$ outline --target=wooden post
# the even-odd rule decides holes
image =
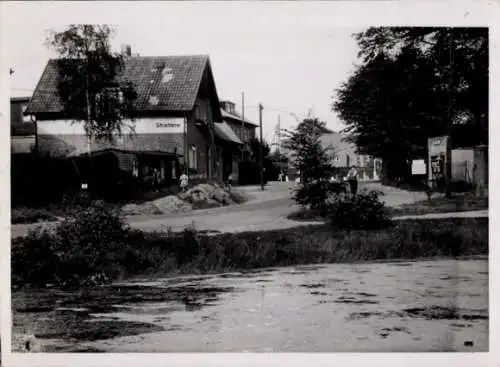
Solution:
[[[245,145],[244,136],[244,121],[245,111],[244,96],[244,92],[242,92],[242,121],[241,132],[240,137],[243,143],[243,147],[241,153],[241,159],[243,162],[244,158]]]
[[[262,120],[262,113],[263,107],[260,103],[259,106],[259,115],[260,135],[260,143],[259,147],[260,153],[260,161],[261,181],[261,190],[264,191],[264,177],[263,156],[263,146],[262,148],[263,141]]]
[[[452,116],[452,107],[453,99],[452,95],[453,81],[453,72],[454,64],[452,38],[452,28],[447,29],[450,33],[448,38],[449,56],[449,70],[448,93],[448,99],[447,128],[448,132],[447,145],[445,160],[445,195],[448,199],[452,197],[451,184],[452,180],[451,176],[452,172],[451,151],[452,150],[451,143]]]

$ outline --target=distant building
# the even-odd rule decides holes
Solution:
[[[259,125],[246,118],[243,120],[242,115],[235,110],[235,103],[228,101],[221,101],[220,103],[222,110],[222,115],[224,122],[226,122],[241,140],[246,144],[248,149],[248,144],[250,140],[256,138],[256,129]]]
[[[245,118],[244,121],[241,115],[235,109],[235,103],[228,101],[220,101],[223,123],[216,126],[216,133],[220,136],[227,135],[228,139],[220,139],[221,143],[218,147],[223,157],[223,177],[227,178],[231,174],[236,183],[238,181],[239,176],[238,167],[238,163],[244,158],[248,158],[250,149],[249,142],[256,137],[256,129],[258,125]]]
[[[381,162],[368,155],[359,154],[355,145],[345,141],[346,135],[337,132],[333,132],[322,135],[320,139],[322,146],[327,149],[331,164],[340,170],[341,174],[353,165],[357,168],[360,179],[367,180],[379,180],[380,176]]]
[[[119,170],[135,174],[139,180],[147,180],[155,169],[161,173],[161,181],[166,184],[176,182],[181,172],[188,172],[191,179],[222,179],[221,157],[217,155],[216,139],[232,142],[233,137],[221,136],[219,126],[222,122],[221,111],[209,57],[205,55],[181,56],[162,56],[154,57],[132,56],[130,47],[124,47],[124,69],[120,77],[131,82],[139,96],[134,102],[134,112],[136,116],[133,123],[135,132],[127,131],[112,144],[105,141],[88,140],[84,133],[82,123],[75,124],[67,117],[63,116],[63,107],[57,92],[58,68],[58,60],[54,59],[49,61],[42,75],[32,98],[27,107],[27,112],[34,115],[37,123],[38,145],[38,154],[47,154],[58,157],[79,157],[87,155],[112,154]]]
[[[10,107],[11,125],[10,129],[11,133],[11,152],[14,154],[30,153],[34,151],[36,142],[36,126],[30,115],[25,115],[25,113],[30,97],[16,97],[10,99]]]

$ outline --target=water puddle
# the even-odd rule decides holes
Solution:
[[[300,287],[311,289],[322,288],[326,287],[325,286],[325,284],[319,283],[314,283],[312,284],[301,284]]]
[[[326,292],[313,291],[309,293],[312,295],[319,295],[323,296],[330,295]]]
[[[402,311],[407,314],[411,317],[415,317],[424,318],[428,320],[487,320],[488,316],[477,314],[471,314],[457,308],[452,308],[436,306],[430,306],[432,307],[418,308],[409,308]]]
[[[386,263],[391,266],[402,267],[409,267],[413,265],[412,263],[406,263],[408,262],[403,263],[393,262],[388,262],[390,263]]]
[[[378,317],[382,316],[382,313],[380,312],[353,312],[352,314],[351,312],[347,318],[347,320],[358,320],[365,319],[376,316]]]
[[[32,334],[41,341],[43,352],[189,352],[258,351],[268,348],[281,352],[328,351],[385,351],[431,351],[465,347],[462,338],[474,340],[474,347],[467,347],[467,351],[487,351],[488,309],[487,278],[477,272],[487,270],[487,262],[437,262],[433,271],[418,263],[404,261],[398,264],[336,264],[324,266],[303,265],[294,267],[241,271],[229,273],[170,277],[136,278],[130,282],[84,290],[64,291],[53,289],[20,289],[12,292],[13,332],[19,351],[24,335]],[[450,335],[459,341],[459,347],[438,344]],[[467,274],[471,281],[451,276],[441,279],[445,275]],[[452,306],[467,305],[467,309]]]
[[[379,301],[369,300],[362,300],[356,299],[353,297],[347,297],[341,296],[343,297],[339,297],[334,303],[348,304],[376,304],[380,303]]]
[[[197,311],[205,307],[212,306],[219,303],[221,294],[237,291],[232,287],[219,287],[197,284],[191,284],[180,286],[158,287],[152,287],[136,285],[118,285],[106,286],[82,291],[66,292],[59,292],[55,290],[45,290],[45,296],[35,299],[29,298],[29,291],[22,291],[13,296],[18,299],[17,305],[13,310],[16,327],[28,334],[34,330],[34,337],[40,339],[57,339],[81,341],[91,341],[163,331],[174,330],[187,330],[179,325],[160,325],[153,320],[159,321],[159,317],[154,315],[163,315],[177,311]],[[150,322],[135,321],[134,315],[149,315],[154,316]],[[39,303],[38,307],[32,304]]]
[[[488,315],[477,313],[472,313],[469,311],[451,307],[429,306],[430,307],[412,308],[408,308],[401,311],[375,312],[351,312],[347,318],[349,320],[358,320],[372,317],[389,318],[393,317],[402,318],[420,318],[428,320],[465,320],[470,321],[483,320],[487,320],[489,319]],[[455,326],[462,325],[466,325],[464,324],[455,324]]]

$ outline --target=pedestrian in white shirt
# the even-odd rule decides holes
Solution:
[[[188,176],[186,174],[182,174],[180,177],[179,182],[180,180],[180,187],[182,192],[185,192],[187,190],[188,182]]]
[[[357,194],[358,184],[358,174],[356,168],[353,166],[352,165],[347,174],[347,179],[349,183],[351,193],[353,196]]]

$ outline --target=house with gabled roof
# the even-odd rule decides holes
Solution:
[[[217,126],[222,123],[221,111],[209,57],[205,55],[175,56],[157,56],[153,57],[131,56],[129,47],[120,77],[132,83],[137,95],[133,108],[134,116],[130,129],[126,130],[112,143],[105,141],[86,138],[82,123],[72,121],[70,116],[65,116],[62,103],[57,91],[59,61],[55,59],[49,60],[25,112],[34,116],[36,121],[37,154],[69,158],[103,154],[114,155],[117,169],[130,173],[141,180],[147,180],[155,169],[161,173],[162,182],[166,184],[175,182],[180,174],[185,172],[189,174],[190,179],[222,179],[222,164],[215,145],[217,139],[231,142],[232,137],[223,136]]]
[[[358,177],[362,180],[380,180],[381,161],[372,157],[367,155],[359,154],[357,147],[346,140],[347,136],[345,134],[337,132],[324,133],[320,138],[320,142],[323,148],[327,150],[331,165],[337,169],[339,173],[339,176],[344,176],[350,167],[355,166],[358,171]]]
[[[256,129],[258,125],[243,117],[235,110],[235,103],[228,101],[220,101],[222,120],[222,124],[216,124],[216,132],[220,136],[227,135],[226,139],[219,138],[218,148],[222,157],[222,174],[225,178],[232,174],[233,180],[238,183],[239,177],[239,162],[243,159],[248,159],[250,152],[250,140],[256,137]]]
[[[14,97],[10,99],[10,113],[11,123],[10,127],[11,149],[11,154],[30,154],[34,149],[36,140],[35,137],[35,126],[30,116],[25,114],[25,113],[30,97]]]

